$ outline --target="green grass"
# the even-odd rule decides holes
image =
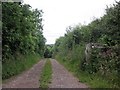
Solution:
[[[62,64],[72,73],[73,73],[74,76],[78,78],[80,82],[85,83],[87,85],[89,86],[87,87],[94,88],[118,88],[120,87],[116,86],[111,82],[110,82],[103,77],[98,75],[99,74],[93,74],[95,75],[91,74],[90,74],[84,71],[81,71],[78,64],[80,63],[77,61],[73,63],[71,63],[66,60],[64,60],[57,58],[58,61]]]
[[[83,59],[84,61],[84,54],[85,46],[83,45],[79,45],[81,46],[76,46],[72,51],[68,51],[68,53],[64,54],[63,53],[63,52],[56,53],[58,54],[54,57],[62,64],[72,73],[73,73],[74,76],[78,78],[80,82],[87,84],[90,88],[119,88],[118,86],[113,83],[113,82],[109,80],[105,77],[101,76],[102,75],[95,73],[97,74],[90,74],[86,71],[82,71],[81,68],[82,68],[81,65]]]
[[[82,72],[80,72],[75,75],[79,78],[80,82],[86,83],[87,84],[92,88],[112,88],[115,86],[111,83],[110,83],[106,80],[99,76],[98,77],[96,73],[95,75],[84,72],[80,71]]]
[[[51,83],[52,73],[52,66],[50,60],[47,60],[43,69],[42,72],[40,79],[40,88],[48,88],[49,83]]]
[[[24,56],[22,55],[18,56],[15,60],[15,58],[8,60],[7,61],[7,62],[2,65],[2,79],[5,80],[15,75],[19,74],[24,71],[30,68],[36,63],[40,60],[40,56],[36,54],[31,54]]]

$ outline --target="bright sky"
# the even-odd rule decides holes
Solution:
[[[99,18],[100,17],[104,15],[106,7],[106,5],[111,6],[109,5],[115,3],[115,0],[36,0],[24,0],[24,3],[29,4],[33,7],[31,8],[38,8],[40,10],[42,9],[44,13],[43,15],[44,23],[43,21],[44,27],[43,34],[47,40],[46,44],[54,44],[56,39],[60,37],[61,36],[63,36],[66,31],[66,29],[68,26],[75,25],[80,23],[82,24],[86,24],[90,23],[93,19],[93,17]],[[118,0],[116,0],[116,1],[120,1]]]

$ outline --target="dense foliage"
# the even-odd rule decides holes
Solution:
[[[38,9],[33,10],[30,5],[19,3],[21,2],[3,2],[2,5],[2,26],[3,24],[2,31],[2,54],[3,72],[3,79],[7,78],[17,73],[15,72],[13,72],[7,69],[5,68],[12,68],[11,64],[10,67],[9,66],[6,66],[8,62],[18,62],[16,63],[23,62],[24,64],[24,59],[23,61],[17,59],[23,57],[21,56],[35,55],[35,56],[38,55],[42,57],[44,53],[45,39],[42,33],[43,29],[42,20],[42,10],[36,10]],[[20,67],[22,67],[21,65]],[[10,73],[12,72],[12,74]],[[29,63],[29,60],[28,61]]]
[[[49,44],[45,46],[44,57],[45,58],[52,58],[53,50],[53,45],[51,44]]]
[[[119,78],[120,72],[120,31],[120,2],[115,2],[117,3],[110,7],[107,7],[106,12],[106,14],[102,17],[91,22],[90,24],[86,25],[79,25],[72,27],[68,27],[66,31],[68,32],[63,36],[65,37],[59,37],[61,38],[57,39],[54,47],[54,55],[56,58],[61,60],[67,63],[70,63],[68,64],[74,67],[72,68],[77,68],[78,70],[76,71],[84,71],[90,74],[94,74],[93,75],[98,74],[105,79],[113,83],[114,85],[114,87],[118,87],[120,84],[120,76]],[[89,43],[98,43],[105,46],[103,49],[97,48],[92,49],[91,56],[88,61],[86,61],[85,56],[85,45]],[[78,68],[79,66],[79,70]]]

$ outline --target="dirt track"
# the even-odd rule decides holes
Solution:
[[[52,82],[50,85],[50,88],[86,88],[88,87],[84,84],[79,82],[80,81],[76,78],[69,72],[60,64],[55,60],[51,59],[52,67],[53,67]]]
[[[24,72],[16,77],[12,80],[11,80],[1,86],[4,88],[39,88],[39,84],[40,86],[39,82],[40,74],[45,63],[45,60],[42,60],[36,64],[29,70]]]
[[[30,70],[26,71],[25,71],[21,74],[12,79],[10,79],[5,83],[2,85],[4,89],[5,88],[39,88],[40,83],[39,85],[39,83],[40,75],[46,61],[45,60],[41,60],[41,61],[34,65]],[[69,72],[60,64],[55,60],[53,59],[50,60],[52,64],[52,69],[53,71],[51,85],[50,83],[49,88],[87,88],[87,85],[84,84],[79,82],[80,81],[76,78]]]

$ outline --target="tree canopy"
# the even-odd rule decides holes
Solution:
[[[17,53],[24,54],[24,55],[30,53],[38,53],[42,56],[44,51],[45,41],[45,39],[43,35],[43,28],[42,21],[43,21],[42,17],[43,11],[37,9],[33,10],[30,5],[14,2],[15,3],[9,2],[3,2],[2,5],[2,21],[3,25],[2,32],[2,45],[3,61],[4,61],[9,58],[10,55],[13,55]]]

